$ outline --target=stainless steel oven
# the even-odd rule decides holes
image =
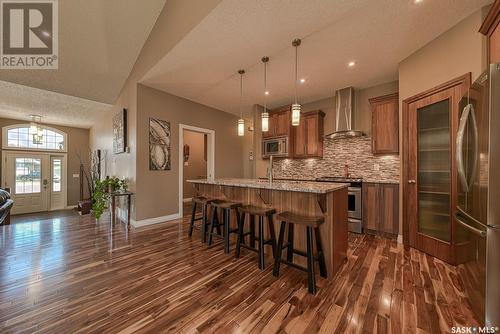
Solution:
[[[323,182],[349,183],[350,185],[348,189],[348,230],[351,232],[362,233],[362,178],[327,177],[322,177],[316,179],[316,181]]]
[[[352,187],[352,186],[348,188],[348,214],[349,218],[352,218],[360,220],[362,219],[362,198],[361,200],[362,192],[362,188],[360,187]]]
[[[289,153],[289,137],[280,137],[276,138],[262,139],[262,154],[263,158],[267,158],[271,156],[276,157],[288,157]]]

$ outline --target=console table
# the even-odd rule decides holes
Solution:
[[[114,192],[109,194],[109,195],[111,199],[111,223],[114,223],[116,214],[115,215],[116,205],[116,198],[119,197],[123,197],[123,196],[127,197],[127,228],[130,228],[130,223],[131,203],[131,196],[134,194],[131,192]]]

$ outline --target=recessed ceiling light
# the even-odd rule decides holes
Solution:
[[[417,4],[421,3],[424,1],[422,0],[414,0],[414,3]]]
[[[300,83],[305,83],[306,81],[306,79],[305,78],[301,78],[300,81]]]
[[[353,61],[352,61],[348,63],[349,68],[350,67],[353,67],[357,64]]]
[[[265,95],[269,95],[271,93],[269,91],[265,91]]]

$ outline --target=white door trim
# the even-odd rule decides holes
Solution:
[[[59,152],[47,152],[32,150],[10,150],[3,149],[1,159],[1,187],[5,187],[6,181],[6,169],[7,171],[6,164],[7,154],[28,154],[43,155],[48,157],[49,165],[49,169],[48,174],[50,180],[52,177],[51,172],[52,168],[51,163],[51,156],[63,158],[63,183],[62,185],[64,190],[63,192],[64,208],[68,207],[67,206],[67,181],[68,177],[67,172],[67,153]],[[51,211],[51,205],[50,201],[51,197],[49,193],[48,200],[47,211]],[[48,186],[52,187],[52,183]]]
[[[213,179],[215,175],[215,130],[206,129],[198,127],[183,124],[179,124],[179,160],[179,211],[179,217],[183,218],[183,173],[184,161],[183,152],[184,142],[183,138],[184,130],[187,130],[207,134],[207,176],[209,179]]]

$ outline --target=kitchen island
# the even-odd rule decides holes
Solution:
[[[277,213],[285,211],[307,216],[324,216],[325,222],[320,226],[321,239],[327,267],[328,277],[332,278],[342,265],[347,256],[347,244],[348,234],[347,230],[348,214],[348,183],[327,183],[296,181],[286,181],[282,180],[270,182],[266,180],[258,179],[201,179],[199,180],[188,180],[195,188],[197,196],[201,196],[220,199],[258,206],[263,206],[276,209]],[[297,227],[294,234],[294,247],[305,252],[306,238],[305,228]],[[305,258],[294,254],[294,262],[305,265]],[[275,232],[278,233],[280,222],[274,220]],[[271,246],[266,246],[266,254],[272,254]],[[236,226],[235,217],[232,217],[231,225]],[[267,239],[269,231],[265,230],[265,234]]]

